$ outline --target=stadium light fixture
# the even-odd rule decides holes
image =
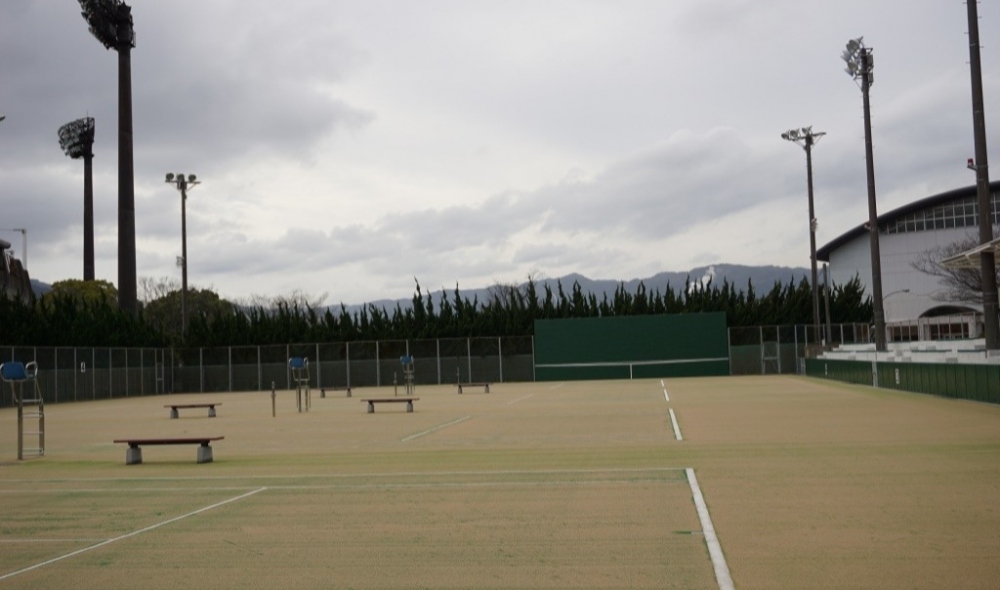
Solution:
[[[872,298],[874,310],[875,342],[877,351],[887,351],[881,272],[879,242],[873,156],[869,91],[873,81],[873,66],[872,49],[864,45],[863,36],[848,42],[841,57],[847,64],[846,71],[855,81],[859,81],[862,92],[865,140],[869,219],[868,223],[872,272]]]
[[[92,162],[93,154],[92,149],[95,133],[95,120],[91,117],[85,117],[71,122],[61,127],[58,132],[60,146],[71,159],[84,159],[84,251],[83,278],[86,282],[95,280],[94,246],[94,216],[93,195]]]
[[[186,194],[187,190],[200,183],[194,174],[186,175],[182,174],[166,173],[165,182],[173,185],[181,192],[182,232],[182,254],[178,261],[182,269],[181,314],[181,324],[182,334],[186,339],[187,327],[186,301],[188,286],[187,274],[188,262],[186,236]]]
[[[814,336],[818,341],[821,329],[816,248],[816,236],[817,222],[814,206],[811,148],[826,132],[813,132],[811,126],[798,129],[793,129],[781,134],[782,138],[800,145],[806,151],[808,204],[809,224],[811,275]]]
[[[113,49],[118,52],[119,74],[118,181],[118,280],[119,306],[133,314],[137,314],[137,287],[136,262],[132,105],[130,52],[135,45],[135,37],[131,8],[121,0],[79,0],[82,15],[88,24],[90,32],[108,49]]]

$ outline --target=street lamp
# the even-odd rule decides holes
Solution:
[[[94,253],[94,220],[93,197],[92,164],[93,153],[92,148],[95,132],[95,122],[93,118],[87,117],[69,123],[60,127],[58,132],[60,145],[66,154],[73,159],[84,159],[84,265],[83,280],[92,282],[95,278]]]
[[[803,147],[806,153],[809,225],[810,231],[810,251],[814,336],[819,340],[820,328],[820,312],[817,270],[816,247],[816,235],[817,221],[814,210],[813,185],[811,151],[813,146],[826,132],[813,132],[811,126],[798,129],[792,129],[780,135],[783,139],[793,142]]]
[[[864,45],[862,37],[848,41],[842,56],[847,65],[846,71],[855,81],[860,80],[863,101],[869,218],[868,227],[870,235],[870,249],[872,269],[872,297],[874,305],[874,319],[876,330],[876,351],[886,351],[885,320],[882,291],[879,244],[879,230],[877,220],[877,215],[873,157],[869,92],[873,79],[873,62],[872,49]]]
[[[992,223],[992,210],[989,183],[987,148],[982,77],[976,0],[967,0],[969,34],[975,159],[969,161],[969,165],[976,173],[979,232],[980,244],[988,244],[993,240]],[[1000,308],[995,271],[995,256],[992,249],[985,249],[980,256],[980,261],[983,301],[985,346],[987,350],[1000,350]]]
[[[186,306],[186,297],[188,288],[187,273],[187,269],[186,222],[186,195],[187,189],[201,183],[199,182],[194,174],[188,174],[185,178],[184,174],[166,173],[165,182],[174,185],[181,192],[182,232],[182,255],[179,261],[181,263],[182,271],[181,312],[181,325],[182,335],[186,338],[187,321]]]
[[[119,55],[118,164],[118,285],[119,306],[133,314],[137,314],[137,293],[134,192],[132,105],[130,51],[135,45],[135,35],[130,7],[121,0],[79,0],[83,16],[89,25],[90,32],[108,49],[115,49]]]

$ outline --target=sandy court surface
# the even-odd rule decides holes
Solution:
[[[17,463],[14,410],[0,409],[0,473],[0,588],[133,588],[179,588],[720,588],[685,468],[695,470],[734,588],[995,588],[1000,586],[1000,509],[1000,407],[791,377],[726,378],[512,384],[457,395],[454,386],[418,386],[412,414],[401,404],[382,404],[366,414],[366,397],[393,397],[393,388],[313,393],[311,411],[298,413],[293,392],[277,391],[274,417],[270,391],[145,397],[47,406],[47,456]],[[195,446],[145,447],[143,465],[125,466],[125,445],[111,443],[115,438],[226,436],[214,444],[214,463],[195,464]],[[184,409],[173,421],[164,403],[219,402],[215,419],[203,409]]]

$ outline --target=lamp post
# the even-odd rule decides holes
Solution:
[[[986,244],[993,240],[992,223],[992,210],[989,183],[987,146],[978,23],[977,4],[975,0],[967,0],[970,53],[970,62],[975,158],[969,165],[976,173],[979,232],[980,244]],[[980,256],[980,263],[983,301],[985,346],[987,350],[1000,350],[1000,324],[998,320],[1000,312],[995,271],[995,255],[991,249],[985,249]]]
[[[136,44],[130,7],[121,0],[79,0],[83,16],[89,25],[90,32],[108,49],[115,49],[119,55],[118,164],[118,282],[119,306],[133,314],[137,314],[137,293],[134,194],[133,143],[130,51]]]
[[[187,189],[200,183],[194,174],[180,174],[166,173],[165,183],[174,184],[181,194],[182,234],[182,254],[181,258],[182,274],[181,309],[181,324],[182,336],[186,338],[187,321],[186,306],[186,296],[188,288],[187,273],[188,262],[186,240],[186,195]]]
[[[873,80],[873,64],[872,49],[863,45],[863,36],[848,42],[842,56],[847,65],[846,71],[854,80],[860,80],[863,102],[869,219],[868,228],[870,235],[870,248],[872,271],[872,296],[874,307],[874,320],[876,331],[876,351],[886,351],[885,322],[882,289],[879,244],[879,231],[877,217],[871,126],[869,91]]]
[[[806,153],[807,167],[807,182],[810,246],[811,277],[813,312],[814,337],[819,341],[820,327],[820,312],[817,269],[816,248],[816,235],[817,222],[814,209],[813,184],[811,152],[812,147],[826,132],[813,132],[811,126],[798,129],[792,129],[780,135],[783,139],[793,142],[803,147]]]
[[[95,132],[95,123],[93,118],[86,117],[61,126],[58,132],[60,144],[66,155],[73,159],[84,159],[84,225],[83,280],[92,282],[95,278],[94,253],[94,220],[93,197],[92,164],[93,153],[92,148]]]

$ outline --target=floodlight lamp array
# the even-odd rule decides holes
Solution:
[[[62,126],[58,131],[60,146],[68,156],[74,159],[92,156],[92,148],[95,132],[95,120],[91,117],[86,117],[71,122]]]
[[[130,6],[126,5],[122,0],[78,0],[82,10],[81,14],[90,26],[89,30],[106,48],[118,50],[135,47],[135,36]]]
[[[181,173],[182,174],[167,173],[165,179],[165,183],[174,184],[179,189],[185,189],[190,185],[195,185],[199,183],[195,174],[190,174],[186,175]]]
[[[873,70],[874,62],[872,53],[872,49],[864,45],[863,36],[848,42],[841,56],[846,64],[845,72],[849,74],[853,79],[857,80],[862,78],[862,76],[867,76],[869,87],[873,82]]]
[[[812,126],[796,129],[792,129],[781,134],[782,139],[794,142],[804,147],[814,145],[820,138],[826,134],[825,132],[812,132]]]

